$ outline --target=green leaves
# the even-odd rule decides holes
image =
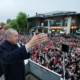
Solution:
[[[7,19],[7,23],[10,23],[11,21],[11,19]]]
[[[5,26],[4,28],[5,30],[9,28],[11,28],[16,29],[16,30],[21,32],[22,33],[27,31],[27,15],[25,13],[21,12],[20,12],[16,18],[17,19],[10,20],[12,19],[7,19],[7,24],[8,22],[9,26]]]
[[[1,21],[0,25],[2,25],[2,26],[6,24],[2,22]]]
[[[2,28],[5,30],[6,30],[12,27],[9,25]]]
[[[25,13],[21,12],[20,12],[17,17],[16,19],[18,26],[19,31],[23,32],[24,31],[25,32],[26,31],[27,23],[27,15]]]
[[[18,30],[18,25],[16,19],[13,19],[11,23],[10,24],[11,28]]]
[[[21,32],[22,33],[27,31],[27,22],[28,24],[27,19],[27,15],[25,13],[21,12],[20,12],[16,18],[17,19],[10,20],[12,19],[7,19],[7,24],[8,22],[9,26],[5,26],[4,28],[5,30],[9,28],[11,28],[16,29],[16,30]],[[4,25],[3,22],[2,24]]]

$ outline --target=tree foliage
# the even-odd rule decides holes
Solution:
[[[6,30],[12,27],[9,25],[2,28],[5,30]]]
[[[0,25],[2,25],[2,26],[6,24],[3,22],[1,22]]]
[[[17,17],[16,19],[18,26],[19,31],[23,32],[24,31],[25,33],[27,26],[27,15],[25,13],[21,12],[20,12]]]
[[[20,12],[16,18],[17,19],[10,20],[12,19],[7,19],[7,23],[9,23],[9,26],[5,26],[4,28],[5,30],[9,28],[12,28],[17,30],[18,31],[22,32],[22,33],[27,31],[27,15],[25,13],[21,12]]]
[[[16,19],[13,19],[10,24],[11,28],[18,30],[18,25]]]
[[[12,20],[11,19],[7,19],[7,23],[10,23]]]

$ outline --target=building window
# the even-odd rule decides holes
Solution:
[[[56,26],[63,26],[63,20],[56,20]]]
[[[48,26],[48,21],[41,21],[40,23],[40,27],[43,22],[44,24],[44,26]]]
[[[39,22],[37,20],[36,22],[36,27],[40,26],[39,25]]]
[[[64,26],[64,20],[51,20],[50,25],[51,26]]]
[[[76,19],[75,26],[77,26],[77,30],[79,30],[80,28],[80,20]]]
[[[30,22],[30,27],[38,27],[39,26],[39,22],[37,21],[32,21],[34,22]]]
[[[71,26],[75,26],[75,19],[72,19],[71,24]]]
[[[56,20],[51,20],[50,25],[52,26],[56,26]]]
[[[68,20],[64,20],[64,26],[68,26],[67,25]]]

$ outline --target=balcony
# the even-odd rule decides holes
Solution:
[[[61,80],[61,75],[58,74],[59,74],[41,65],[36,63],[36,62],[33,62],[32,60],[25,61],[25,70],[26,70],[26,74],[27,76],[26,76],[26,80]],[[34,77],[32,78],[32,77]],[[29,74],[30,73],[30,74]],[[32,78],[32,79],[31,78]],[[34,78],[34,79],[33,79]]]

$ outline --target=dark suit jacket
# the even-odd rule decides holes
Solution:
[[[3,70],[2,69],[1,62],[0,64],[0,78],[3,74]]]
[[[20,48],[16,45],[13,46],[11,43],[6,40],[0,45],[0,60],[2,67],[5,78],[5,80],[25,80],[25,70],[24,61],[22,60],[29,58],[30,56],[29,52],[28,54],[25,48],[25,46],[20,47]]]

